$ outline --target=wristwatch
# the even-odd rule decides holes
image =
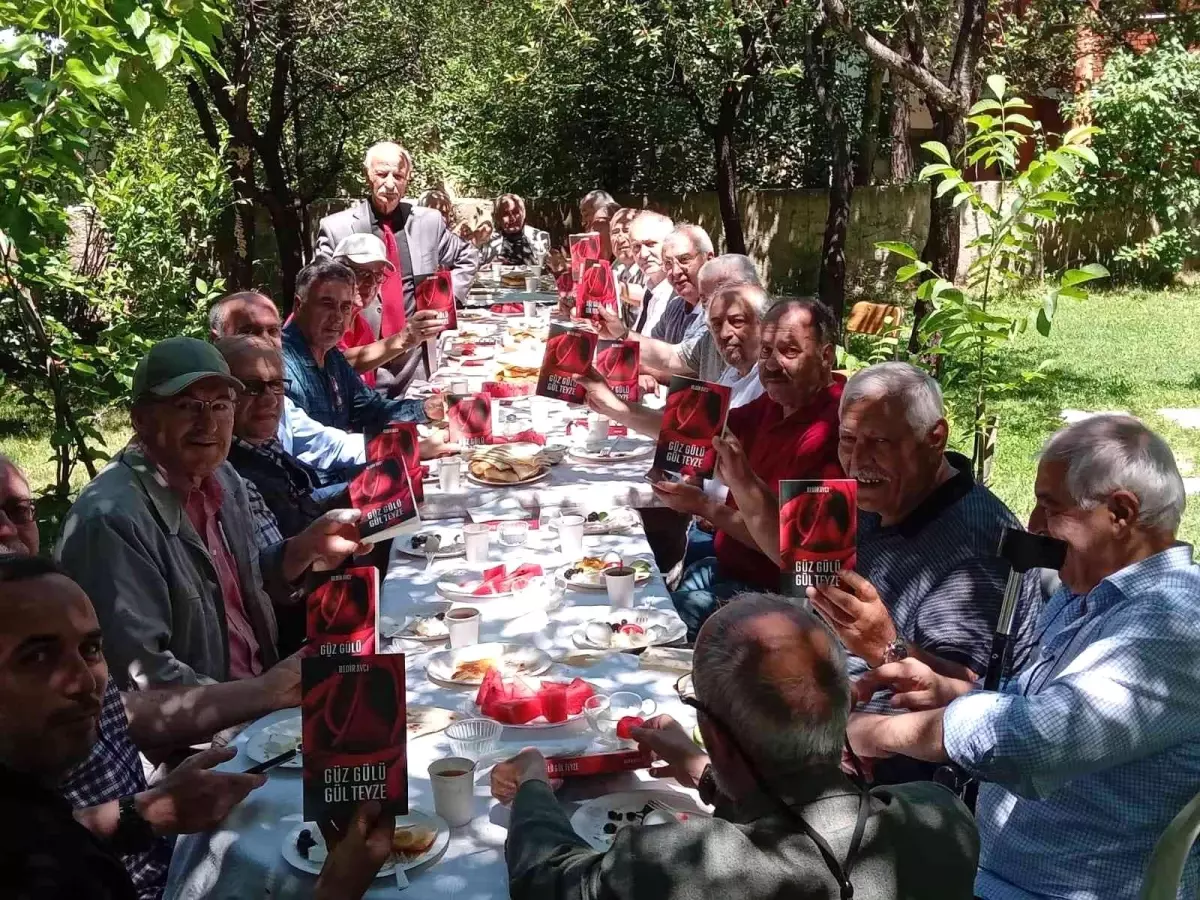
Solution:
[[[702,773],[697,785],[697,790],[700,797],[701,801],[707,805],[714,805],[718,794],[718,789],[712,765],[708,764]]]
[[[886,646],[881,665],[899,661],[907,658],[909,655],[906,642],[901,638],[898,637]]]
[[[126,854],[146,851],[150,849],[155,838],[152,826],[142,816],[136,807],[134,795],[130,795],[119,799],[119,817],[117,826],[111,841],[112,850],[120,854]]]

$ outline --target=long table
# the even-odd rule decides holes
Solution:
[[[300,769],[277,769],[213,833],[183,837],[177,843],[165,896],[171,900],[216,900],[222,898],[289,900],[309,897],[316,879],[292,868],[280,854],[285,835],[302,821]],[[573,462],[569,455],[546,482],[526,488],[485,489],[470,485],[456,494],[442,495],[435,486],[427,488],[424,517],[449,526],[470,507],[503,500],[538,503],[545,517],[554,510],[610,506],[624,497],[623,505],[644,506],[651,494],[642,477],[649,465],[648,457],[601,467]],[[503,852],[509,812],[491,799],[486,772],[477,773],[474,820],[453,832],[444,856],[410,872],[409,897],[472,900],[507,896],[507,874]],[[555,658],[576,647],[571,637],[584,622],[603,617],[609,607],[606,593],[549,590],[541,587],[514,597],[473,603],[482,611],[481,640],[535,645]],[[656,701],[659,712],[670,714],[690,729],[696,718],[674,692],[678,674],[642,667],[635,655],[612,653],[585,667],[572,668],[557,662],[547,675],[565,679],[584,677],[602,693],[628,689]],[[412,607],[437,598],[438,574],[465,565],[462,557],[437,561],[427,572],[424,560],[407,556],[394,549],[381,590],[381,614],[401,622]],[[465,711],[475,692],[434,684],[425,674],[427,646],[405,641],[408,702]],[[408,742],[409,797],[412,808],[433,811],[427,768],[432,761],[451,754],[448,741],[439,733]],[[640,772],[570,781],[559,794],[569,812],[576,801],[627,789],[683,789]],[[538,562],[548,573],[570,562],[559,552],[556,531],[537,527],[523,548],[503,548],[492,538],[492,562]],[[587,722],[582,720],[534,733],[505,728],[500,749],[508,754],[538,743],[552,749],[590,739]],[[626,534],[585,536],[585,553],[596,556],[612,550],[625,558],[654,559],[643,533],[636,527]],[[253,724],[233,744],[239,755],[222,768],[240,772],[254,763],[245,754],[245,741],[261,727],[297,714],[295,709],[279,711]],[[657,568],[652,579],[637,591],[636,605],[667,611],[673,608]],[[375,900],[399,895],[392,880],[381,877],[366,895]]]

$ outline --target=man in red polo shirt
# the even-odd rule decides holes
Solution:
[[[758,367],[765,393],[751,403],[730,411],[727,430],[741,442],[754,473],[778,493],[780,480],[843,476],[838,459],[838,407],[845,379],[832,373],[839,325],[831,310],[817,299],[795,298],[776,302],[763,316]],[[673,599],[693,638],[705,620],[722,602],[745,590],[777,590],[779,566],[759,551],[731,496],[722,504],[694,484],[665,482],[655,485],[655,493],[665,505],[680,512],[705,518],[715,525],[714,556],[695,562],[685,571]],[[593,407],[641,432],[656,436],[662,413],[631,405],[618,410],[613,403],[595,402]],[[584,383],[597,400],[606,399],[604,387],[589,380]]]

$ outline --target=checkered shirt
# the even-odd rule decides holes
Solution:
[[[127,720],[120,692],[114,680],[110,678],[105,691],[97,741],[87,759],[72,770],[61,785],[62,794],[75,809],[93,806],[145,791],[147,787],[140,757],[129,736]],[[141,900],[159,900],[164,888],[172,851],[172,840],[158,837],[150,851],[123,855],[121,859]]]
[[[1064,586],[1048,602],[1039,622],[1039,652],[1034,662],[997,692],[976,691],[953,702],[944,713],[944,741],[948,756],[984,781],[976,807],[981,847],[976,893],[985,900],[1028,900],[1039,896],[1080,900],[1136,900],[1155,842],[1200,786],[1200,570],[1192,561],[1190,546],[1178,545],[1108,576],[1086,595],[1073,595]],[[1200,857],[1194,849],[1185,867],[1178,897],[1195,898],[1200,884]]]
[[[266,503],[256,485],[251,480],[243,479],[247,491],[249,506],[254,519],[256,545],[259,551],[263,551],[283,542],[284,538],[278,525],[277,519]]]

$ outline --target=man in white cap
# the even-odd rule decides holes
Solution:
[[[380,288],[388,273],[396,270],[388,259],[383,241],[371,233],[354,233],[341,240],[333,252],[333,259],[349,267],[355,275],[356,287],[355,309],[346,325],[346,331],[337,347],[370,388],[376,387],[376,370],[395,359],[420,347],[423,341],[435,337],[441,329],[437,312],[429,310],[415,312],[408,317],[403,329],[381,339],[377,326],[370,324],[380,322],[381,297]]]

